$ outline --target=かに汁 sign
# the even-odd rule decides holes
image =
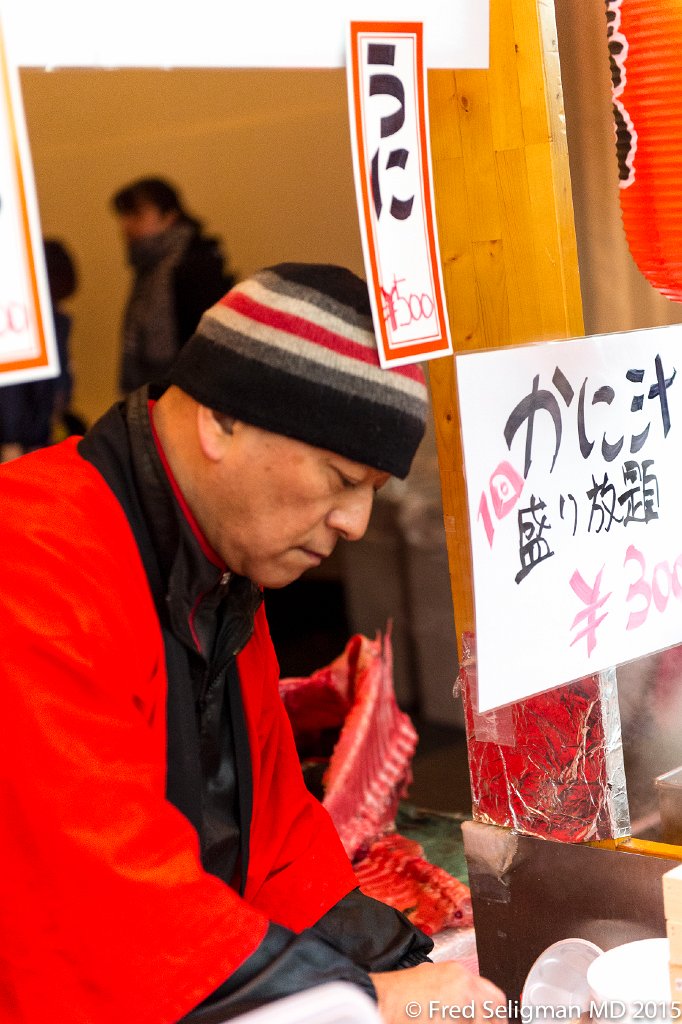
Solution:
[[[43,250],[35,197],[35,190],[16,75],[6,56],[0,23],[0,385],[54,376],[59,372],[49,294],[45,275]]]
[[[458,355],[456,361],[473,561],[479,711],[486,711],[682,642],[682,539],[679,528],[682,497],[682,375],[678,375],[682,349],[682,326],[676,326]]]
[[[452,354],[440,263],[431,176],[422,24],[351,22],[348,55],[348,83],[354,170],[364,256],[380,362],[384,368]]]

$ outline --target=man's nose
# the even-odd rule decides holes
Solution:
[[[375,491],[372,486],[368,485],[343,494],[329,515],[327,522],[330,527],[336,531],[345,539],[350,541],[359,540],[366,532],[372,510]]]

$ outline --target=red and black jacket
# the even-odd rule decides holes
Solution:
[[[367,973],[424,961],[432,943],[396,912],[361,895],[332,823],[303,785],[290,728],[277,691],[277,666],[258,589],[214,564],[188,518],[154,440],[145,390],[110,411],[77,446],[71,441],[8,465],[0,471],[0,525],[6,548],[0,597],[1,679],[7,714],[0,752],[0,778],[7,805],[0,839],[8,855],[0,905],[0,1016],[6,1021],[38,1021],[47,1007],[74,1022],[172,1022],[187,1014],[195,1021],[224,1020],[251,1007],[334,978],[350,980],[373,992]]]

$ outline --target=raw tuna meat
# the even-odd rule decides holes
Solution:
[[[422,847],[417,843],[394,833],[383,836],[371,845],[366,856],[353,866],[362,891],[367,895],[386,903],[401,911],[417,926],[430,936],[448,927],[470,927],[473,921],[469,888],[443,870],[424,859]]]
[[[371,641],[363,636],[355,636],[347,648],[348,662],[354,663],[352,705],[346,718],[323,781],[325,793],[323,803],[329,812],[351,860],[394,823],[400,798],[405,795],[412,777],[410,767],[418,737],[408,715],[400,711],[396,703],[392,678],[392,652],[389,636]]]
[[[279,690],[293,728],[297,750],[301,759],[329,759],[351,707],[355,663],[344,654],[327,667],[319,670],[309,677],[280,679]]]
[[[322,780],[324,805],[329,812],[350,858],[366,850],[372,840],[392,826],[400,798],[406,794],[411,778],[410,764],[416,747],[417,735],[408,715],[398,709],[393,688],[391,643],[389,634],[373,641],[359,634],[351,638],[343,654],[330,665],[305,678],[282,679],[280,692],[291,721],[299,755],[307,763],[324,761],[328,764]]]
[[[398,709],[393,688],[390,635],[372,640],[356,634],[338,659],[308,678],[282,679],[279,688],[293,727],[297,747],[305,767],[327,765],[322,778],[322,801],[330,814],[348,854],[354,865],[361,889],[369,895],[403,911],[418,926],[431,935],[447,927],[466,927],[472,924],[469,888],[425,859],[421,845],[396,833],[394,823],[400,798],[406,794],[411,778],[410,766],[418,738],[409,717]]]

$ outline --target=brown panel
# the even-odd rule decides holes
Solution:
[[[516,834],[496,826],[467,822],[463,827],[481,974],[495,982],[512,999],[518,999],[529,971],[536,958],[553,943],[572,936],[592,941],[605,950],[626,942],[666,934],[661,876],[676,863],[664,857],[555,842]]]

